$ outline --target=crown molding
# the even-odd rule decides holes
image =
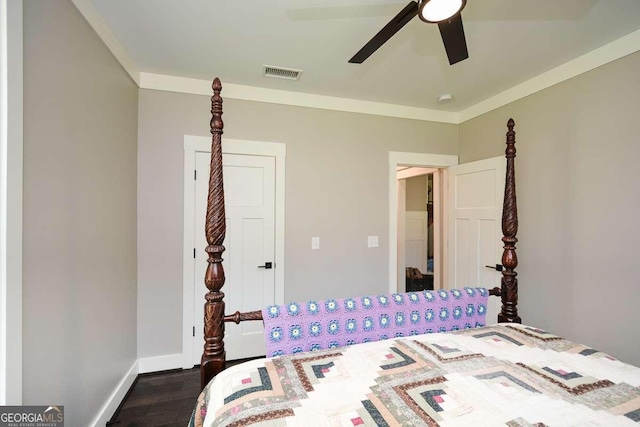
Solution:
[[[97,10],[91,0],[71,0],[76,8],[98,35],[127,72],[136,84],[140,87],[140,73],[135,63],[117,39],[111,30]]]
[[[225,98],[322,109],[419,120],[455,124],[459,122],[458,113],[415,107],[329,96],[241,85],[226,82],[223,87]],[[211,81],[141,72],[140,77],[140,88],[210,96],[212,92]]]
[[[460,123],[469,120],[557,84],[636,52],[640,50],[640,29],[616,40],[541,74],[464,110],[459,113]]]
[[[329,96],[225,83],[224,92],[226,98],[331,110],[454,124],[459,124],[545,89],[633,53],[640,51],[640,29],[528,80],[459,112],[454,112]],[[70,0],[89,23],[140,88],[209,96],[211,95],[211,83],[206,80],[141,72],[96,9],[91,0]]]

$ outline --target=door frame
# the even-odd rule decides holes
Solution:
[[[397,187],[397,166],[427,167],[436,168],[446,168],[450,166],[458,164],[458,155],[446,155],[422,153],[404,152],[399,152],[389,151],[389,158],[388,186],[389,196],[389,266],[388,285],[389,293],[396,293],[398,272],[397,259],[398,254],[397,241],[398,208],[397,201],[398,194]]]
[[[193,367],[193,352],[194,324],[196,309],[193,305],[195,277],[193,249],[195,245],[194,239],[195,227],[195,214],[194,210],[195,186],[194,174],[196,152],[211,153],[211,137],[184,135],[184,157],[183,242],[183,323],[182,327],[183,343],[182,349],[183,369],[189,369]],[[225,138],[222,143],[222,154],[233,154],[275,157],[275,251],[274,263],[276,267],[274,271],[274,296],[276,304],[284,304],[285,234],[285,172],[286,144],[282,143],[242,140]]]
[[[21,405],[23,400],[23,287],[23,38],[23,2],[0,0],[0,39],[4,41],[0,45],[0,297],[0,405]]]

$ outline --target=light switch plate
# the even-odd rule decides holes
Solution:
[[[370,248],[379,246],[378,240],[378,236],[368,236],[368,247]]]
[[[320,248],[320,238],[318,237],[312,237],[311,242],[311,247],[314,251],[315,250]]]

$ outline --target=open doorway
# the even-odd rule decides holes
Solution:
[[[397,288],[398,292],[411,292],[438,289],[442,289],[442,262],[444,258],[442,238],[443,234],[443,203],[442,178],[446,171],[440,168],[433,168],[402,166],[398,166],[396,175],[398,186],[397,210],[398,214],[397,255],[398,275]]]
[[[406,187],[398,177],[398,167],[405,169],[409,167],[438,169],[441,173],[439,186],[434,182],[432,189],[441,189],[441,209],[437,209],[437,194],[434,193],[434,288],[450,289],[468,286],[490,288],[501,285],[500,265],[502,252],[502,241],[501,219],[506,163],[503,156],[458,165],[458,156],[438,155],[420,153],[390,152],[389,157],[389,288],[390,294],[406,290],[404,264],[398,264],[398,254],[403,251],[404,239],[399,239],[398,235],[403,232],[404,222],[398,220],[405,217],[399,210],[399,197],[406,197]],[[487,309],[488,319],[495,319],[500,309],[499,299],[491,298]],[[441,226],[437,227],[439,213]],[[440,228],[441,238],[436,237]],[[442,245],[438,251],[438,240]],[[441,255],[439,264],[437,254]]]
[[[416,176],[432,174],[432,190],[433,212],[431,213],[433,234],[433,287],[438,290],[446,280],[447,268],[445,255],[447,250],[445,235],[447,226],[443,212],[447,205],[446,193],[440,190],[446,187],[446,167],[459,164],[457,156],[399,152],[389,152],[389,159],[389,270],[389,289],[391,293],[406,291],[406,266],[405,262],[406,252],[404,235],[406,227],[406,179]],[[428,226],[430,220],[427,213],[428,206],[425,201],[424,213],[424,220]],[[429,259],[427,255],[424,270],[426,274]],[[428,200],[428,195],[424,194],[424,200]],[[398,203],[400,197],[405,203]],[[440,203],[436,202],[438,197],[441,197]],[[426,246],[428,253],[428,240]],[[411,224],[418,227],[417,223]]]

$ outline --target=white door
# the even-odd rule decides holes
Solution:
[[[225,294],[225,314],[258,310],[275,303],[274,288],[275,283],[274,268],[264,268],[267,263],[274,263],[275,201],[275,157],[223,154],[223,165],[226,223],[225,251],[222,255],[226,281],[222,290]],[[197,152],[196,157],[196,186],[195,197],[196,233],[196,247],[194,307],[195,312],[194,363],[199,363],[203,344],[203,307],[207,290],[203,280],[207,264],[207,254],[203,251],[207,244],[204,234],[208,188],[210,153]],[[265,350],[262,321],[251,321],[238,324],[227,323],[225,327],[225,349],[229,360],[265,355]]]
[[[428,238],[428,211],[406,211],[405,216],[405,267],[411,267],[418,268],[423,274],[427,274]]]
[[[503,156],[449,167],[449,199],[448,220],[449,270],[447,288],[461,288],[467,286],[492,288],[500,285],[501,273],[487,266],[494,266],[501,263],[502,251],[502,235],[501,220],[505,178],[506,160]],[[500,298],[490,297],[487,313],[487,324],[496,323],[500,305]]]

